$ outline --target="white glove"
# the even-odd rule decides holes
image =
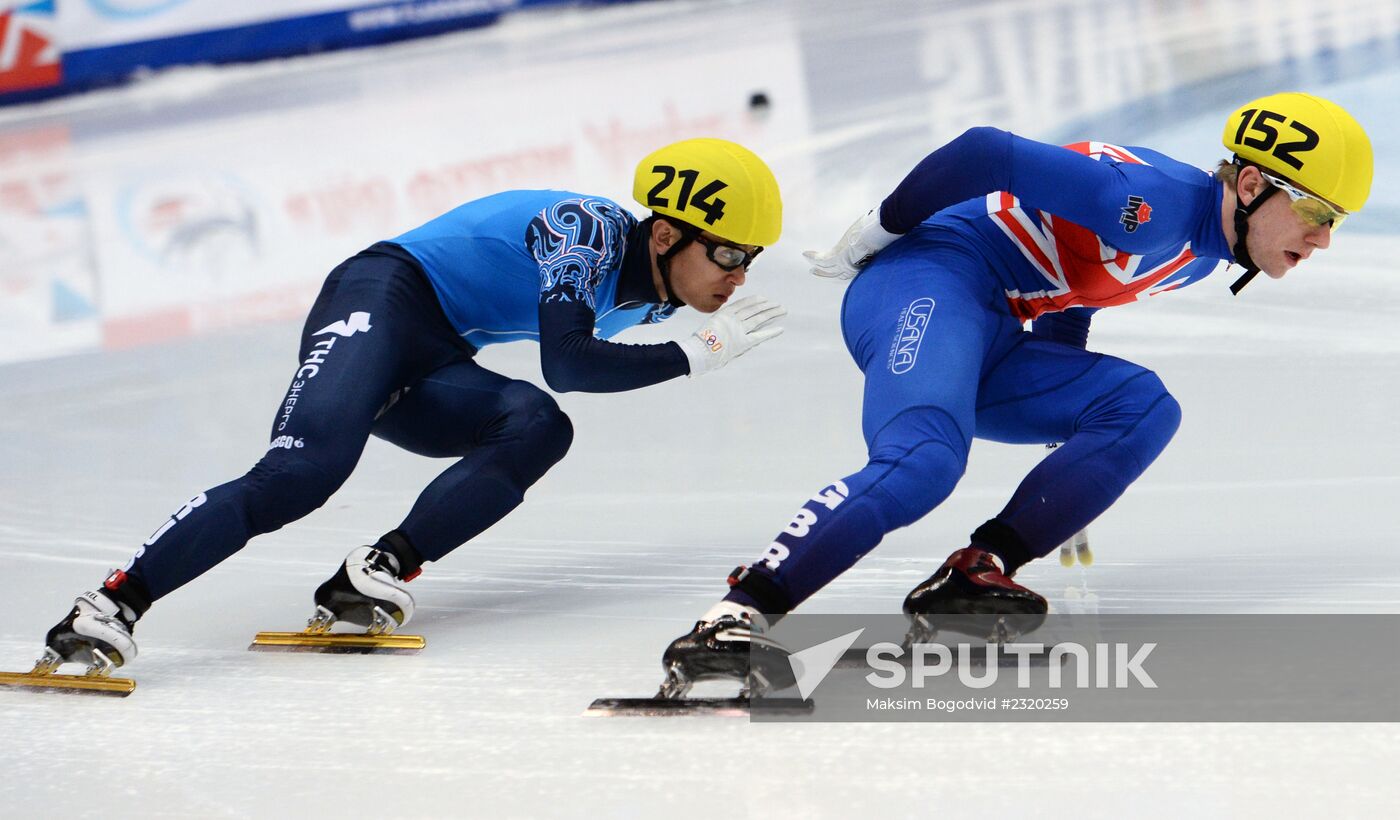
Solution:
[[[689,361],[691,377],[718,369],[762,342],[777,337],[784,329],[771,323],[788,312],[784,308],[757,295],[752,295],[728,304],[706,317],[701,326],[693,334],[678,342]]]
[[[869,262],[872,257],[901,235],[888,232],[880,224],[879,209],[875,207],[850,226],[835,247],[825,253],[805,250],[803,255],[813,264],[809,272],[820,277],[848,280],[856,276],[860,268]]]

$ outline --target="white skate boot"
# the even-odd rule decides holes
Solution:
[[[48,632],[44,656],[38,664],[50,673],[64,663],[82,663],[88,666],[88,674],[103,676],[135,659],[138,651],[131,633],[137,616],[129,607],[112,600],[100,590],[86,592],[77,598],[71,613]]]
[[[352,550],[336,573],[316,590],[314,597],[317,611],[308,624],[308,632],[325,632],[334,622],[341,621],[363,627],[369,635],[387,635],[410,621],[415,609],[413,597],[405,587],[406,580],[399,578],[400,564],[395,554],[370,546],[362,546]]]

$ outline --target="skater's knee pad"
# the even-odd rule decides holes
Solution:
[[[275,531],[286,524],[302,518],[323,505],[348,477],[353,464],[347,467],[319,464],[278,450],[263,459],[243,478],[246,501],[246,511],[252,535]]]
[[[965,471],[969,443],[954,419],[942,410],[927,408],[907,410],[895,418],[878,433],[871,448],[870,461],[863,473],[870,481],[870,497],[877,505],[888,530],[906,526],[920,519],[948,497]]]
[[[1139,459],[1145,462],[1149,462],[1162,452],[1178,430],[1182,419],[1181,406],[1173,396],[1163,387],[1161,392],[1143,414],[1139,422],[1126,438],[1126,443],[1133,448]]]
[[[1115,386],[1089,408],[1080,421],[1080,429],[1110,431],[1116,434],[1118,443],[1129,450],[1143,467],[1156,458],[1166,446],[1179,428],[1182,416],[1181,407],[1158,376],[1151,371],[1125,362],[1122,376]]]
[[[567,453],[571,446],[574,434],[574,430],[570,419],[547,394],[546,397],[550,402],[537,408],[531,426],[531,439],[540,463],[546,468],[560,461]]]
[[[492,437],[520,440],[526,451],[522,455],[526,461],[536,465],[541,474],[566,454],[573,440],[573,429],[571,421],[549,394],[528,382],[514,381],[502,389],[500,404],[500,424]]]
[[[1079,421],[1080,430],[1116,430],[1127,438],[1140,438],[1145,442],[1159,442],[1163,447],[1171,439],[1182,422],[1182,408],[1155,373],[1130,362],[1105,359],[1118,366],[1113,368],[1113,386],[1087,408]]]

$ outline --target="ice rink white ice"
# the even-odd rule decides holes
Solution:
[[[859,427],[860,381],[836,326],[842,285],[808,276],[799,251],[829,245],[927,152],[971,125],[992,124],[1047,141],[1090,139],[1151,147],[1205,168],[1222,158],[1220,122],[1241,101],[1278,90],[1307,90],[1336,100],[1368,126],[1379,159],[1372,199],[1324,251],[1280,281],[1261,280],[1231,298],[1225,269],[1190,289],[1098,314],[1089,347],[1153,367],[1184,406],[1184,424],[1166,453],[1090,531],[1098,563],[1067,571],[1051,556],[1018,575],[1062,612],[1395,612],[1400,610],[1400,450],[1393,421],[1400,402],[1400,5],[1386,2],[856,2],[682,2],[519,14],[495,27],[381,48],[250,66],[177,70],[124,89],[0,111],[0,182],[51,203],[0,215],[0,669],[27,670],[47,628],[192,494],[243,473],[257,460],[294,363],[300,322],[320,280],[340,259],[467,199],[510,187],[565,187],[629,200],[631,165],[654,146],[696,134],[736,138],[769,160],[785,189],[785,236],[752,269],[746,289],[788,305],[787,333],[716,374],[624,394],[559,396],[577,431],[572,450],[512,515],[414,581],[424,653],[407,657],[250,654],[253,632],[301,626],[314,588],[353,547],[398,524],[419,490],[444,466],[372,440],[353,478],[321,511],[281,529],[157,604],[138,627],[137,692],[123,700],[0,691],[0,817],[253,817],[1376,816],[1399,804],[1400,731],[1390,724],[1056,724],[758,725],[727,719],[586,719],[580,713],[595,696],[651,695],[660,679],[659,653],[721,594],[730,568],[753,561],[805,497],[865,462]],[[967,475],[950,500],[920,523],[897,532],[802,611],[887,613],[1002,503],[1043,450],[976,443]],[[486,349],[484,365],[543,385],[533,343]],[[622,340],[678,339],[695,319],[686,312]],[[747,106],[760,89],[773,103],[765,114]]]

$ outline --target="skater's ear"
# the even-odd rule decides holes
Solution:
[[[1239,171],[1235,181],[1235,189],[1239,203],[1247,207],[1269,185],[1256,166],[1244,165]]]
[[[652,221],[650,234],[654,248],[659,253],[664,253],[677,243],[682,237],[681,231],[667,219],[658,217]]]

